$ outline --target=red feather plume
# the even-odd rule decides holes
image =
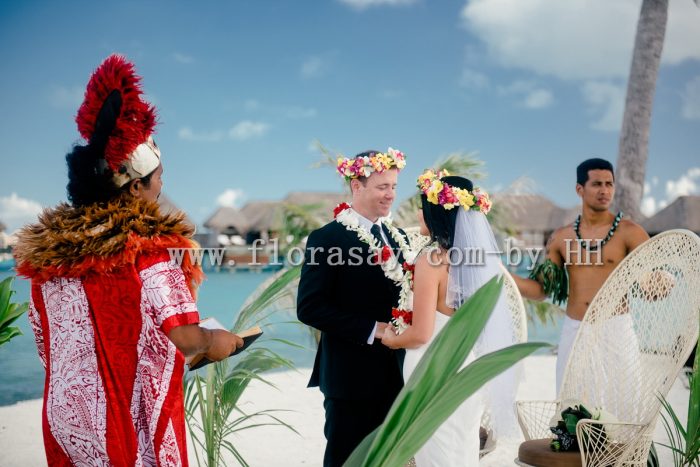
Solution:
[[[114,54],[106,59],[95,71],[92,75],[86,89],[84,101],[78,111],[76,118],[78,129],[83,138],[89,142],[94,132],[98,115],[106,98],[113,90],[119,90],[122,98],[121,110],[115,126],[107,142],[105,150],[105,158],[111,170],[116,172],[122,164],[136,148],[139,144],[144,143],[153,132],[156,122],[155,107],[141,99],[142,93],[140,85],[141,78],[135,73],[133,64],[120,55]]]

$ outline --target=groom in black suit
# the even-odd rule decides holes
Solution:
[[[363,438],[381,424],[403,384],[402,367],[404,351],[391,350],[381,344],[381,338],[391,317],[391,311],[398,303],[399,287],[385,275],[382,266],[367,260],[372,256],[368,243],[361,240],[359,235],[338,221],[333,221],[309,235],[298,291],[297,311],[299,320],[322,331],[309,387],[319,386],[325,397],[324,406],[326,417],[324,432],[327,442],[324,458],[324,466],[341,466]],[[351,225],[355,225],[374,237],[380,246],[388,245],[400,261],[402,257],[396,241],[380,218],[388,215],[395,197],[398,169],[393,167],[379,172],[375,171],[365,177],[352,177],[350,184],[352,194]],[[355,157],[371,157],[377,151],[369,151]]]

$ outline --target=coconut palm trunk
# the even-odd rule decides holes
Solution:
[[[626,97],[625,109],[620,138],[617,164],[616,197],[615,204],[617,209],[623,211],[631,218],[637,220],[641,218],[640,207],[643,194],[652,108],[656,83],[666,29],[668,12],[668,0],[643,0],[637,28],[633,56]]]

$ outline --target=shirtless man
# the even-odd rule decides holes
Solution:
[[[589,305],[598,291],[618,264],[634,249],[649,238],[645,230],[633,221],[623,218],[622,213],[614,214],[609,211],[615,190],[613,165],[608,161],[596,158],[584,161],[577,168],[576,192],[582,198],[582,212],[574,223],[561,227],[553,233],[547,244],[547,258],[544,264],[538,266],[531,275],[535,280],[513,276],[522,295],[528,299],[543,300],[550,294],[555,302],[567,302],[566,311],[557,357],[557,394],[561,385],[563,374],[576,333]]]

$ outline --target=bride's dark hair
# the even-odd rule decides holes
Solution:
[[[425,194],[421,194],[422,209],[424,220],[429,231],[432,240],[437,242],[443,249],[449,249],[453,246],[456,221],[459,207],[447,210],[443,206],[434,204],[429,202]],[[473,191],[473,183],[468,179],[458,176],[447,176],[440,178],[441,181],[454,187]]]

